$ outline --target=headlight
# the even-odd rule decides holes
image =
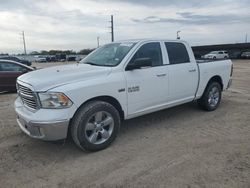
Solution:
[[[38,93],[40,100],[42,109],[43,108],[54,109],[58,109],[71,107],[73,103],[72,102],[65,94],[61,93]]]

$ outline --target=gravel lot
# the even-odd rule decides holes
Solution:
[[[0,187],[120,187],[167,187],[194,188],[199,187],[230,188],[250,188],[250,61],[245,61],[234,61],[234,71],[233,86],[223,94],[221,106],[215,112],[206,112],[199,109],[195,103],[191,103],[144,116],[124,122],[117,140],[108,149],[94,153],[81,152],[69,138],[64,142],[45,142],[29,138],[17,127],[13,105],[17,94],[0,94]],[[40,67],[55,64],[39,64]]]

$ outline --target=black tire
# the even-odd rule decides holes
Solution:
[[[197,101],[200,107],[205,110],[208,111],[213,111],[218,108],[219,105],[221,100],[222,90],[221,85],[217,82],[209,82],[201,98]],[[211,104],[209,101],[210,97],[209,99],[209,93],[213,91],[212,90],[213,88],[217,88],[218,92],[218,100],[216,104]]]
[[[215,60],[216,58],[214,55],[213,59]]]
[[[90,101],[82,106],[77,112],[73,118],[72,122],[71,123],[71,135],[74,141],[77,146],[84,150],[91,151],[97,151],[102,150],[108,147],[115,139],[119,131],[121,122],[119,113],[115,107],[110,104],[106,102],[100,101]],[[85,135],[86,127],[87,123],[89,123],[89,119],[95,114],[99,112],[104,112],[109,114],[113,119],[112,129],[112,133],[110,133],[110,136],[105,142],[98,144],[91,143],[86,134]]]

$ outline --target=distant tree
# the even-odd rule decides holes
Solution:
[[[37,51],[33,51],[28,54],[33,55],[55,55],[59,54],[72,55],[80,54],[81,55],[87,55],[96,49],[94,49],[86,48],[88,49],[83,49],[77,52],[73,50],[50,50],[46,51],[48,50],[43,50],[39,52]],[[0,53],[0,55],[5,55],[4,53]],[[22,54],[17,54],[20,55],[24,55]],[[7,52],[6,55],[8,55]]]
[[[39,55],[40,53],[36,51],[32,51],[31,53],[30,51],[30,55]]]
[[[48,55],[48,51],[44,50],[43,50],[39,53],[42,55]]]
[[[0,53],[0,56],[8,56],[10,54],[6,53]]]
[[[83,49],[79,51],[78,54],[84,55],[88,55],[90,53],[94,50],[96,49]]]

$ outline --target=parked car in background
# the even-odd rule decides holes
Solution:
[[[51,57],[50,55],[50,62],[56,62],[57,61],[56,56],[52,55]]]
[[[57,60],[55,56],[53,55],[49,55],[44,58],[46,58],[46,62],[56,62]]]
[[[16,91],[16,81],[17,77],[23,74],[34,70],[34,68],[28,66],[14,61],[8,60],[4,60],[0,59],[0,92],[5,91]]]
[[[241,54],[241,58],[246,59],[250,59],[250,52],[244,52]]]
[[[46,56],[45,59],[46,57],[46,62],[50,62],[50,56]]]
[[[76,61],[80,61],[86,56],[77,56],[76,59]]]
[[[62,62],[66,61],[66,54],[61,53],[57,53],[55,56],[57,60],[57,61],[61,61]]]
[[[76,57],[74,56],[68,56],[67,59],[67,61],[76,61]]]
[[[19,57],[11,56],[2,56],[4,57],[0,57],[0,59],[10,60],[13,61],[18,62],[22,64],[24,64],[28,66],[31,66],[32,63],[30,61],[18,58]]]
[[[39,56],[35,56],[35,62],[38,62],[43,63],[47,62],[46,57],[38,55]]]
[[[239,51],[237,51],[229,53],[229,58],[232,59],[240,59],[241,58],[241,54],[243,54]]]
[[[225,59],[229,58],[228,52],[226,51],[213,51],[203,56],[205,59]]]

